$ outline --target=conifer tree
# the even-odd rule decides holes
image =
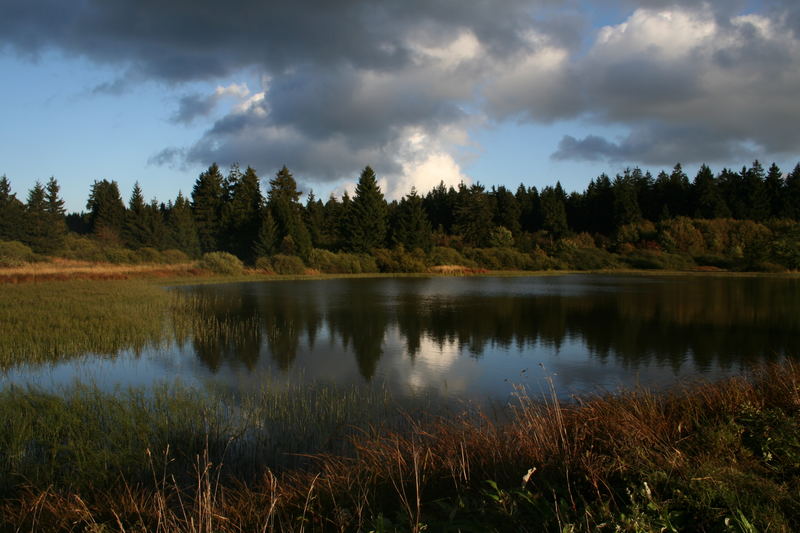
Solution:
[[[695,199],[695,207],[694,216],[696,217],[709,219],[729,217],[731,214],[724,200],[715,178],[711,170],[707,165],[703,164],[695,177],[693,187],[693,195]]]
[[[783,210],[784,196],[784,182],[780,168],[773,162],[768,171],[764,182],[765,192],[769,206],[769,217],[780,217]]]
[[[743,167],[742,172],[744,192],[747,209],[745,213],[745,217],[751,220],[758,221],[764,221],[770,216],[770,203],[765,184],[765,179],[763,167],[758,160],[755,160],[750,168]]]
[[[40,253],[44,253],[52,251],[49,238],[50,234],[49,230],[45,187],[37,180],[29,192],[25,208],[24,229],[25,227],[25,243],[29,245],[33,251]]]
[[[514,236],[518,236],[521,231],[521,225],[520,221],[521,215],[521,209],[514,194],[504,186],[492,187],[491,195],[493,198],[493,219],[494,225],[507,228]]]
[[[522,230],[531,233],[538,231],[541,227],[541,209],[540,198],[537,188],[533,187],[526,189],[524,185],[520,184],[515,195],[520,209],[520,222]]]
[[[194,219],[189,201],[179,192],[174,203],[167,211],[166,221],[167,237],[168,246],[182,251],[191,257],[198,257],[200,254],[200,246]]]
[[[52,252],[61,249],[64,243],[64,238],[67,232],[65,216],[65,202],[60,196],[60,187],[56,179],[51,176],[46,186],[45,207],[46,217],[49,235],[48,238],[49,242],[48,246]]]
[[[299,199],[301,194],[297,189],[297,184],[287,166],[283,167],[270,182],[270,189],[268,193],[268,205],[276,227],[276,241],[279,248],[285,243],[284,249],[291,245],[292,249],[303,258],[307,257],[311,249],[311,241],[310,236],[303,220],[303,211]]]
[[[227,222],[225,226],[229,244],[229,251],[245,261],[251,262],[256,258],[251,254],[261,226],[262,210],[264,201],[260,190],[259,179],[254,169],[248,166],[244,174],[238,173],[235,180],[231,180],[230,199],[227,204]]]
[[[137,181],[134,185],[128,204],[125,223],[123,229],[123,237],[126,245],[133,249],[138,249],[142,247],[150,245],[148,235],[146,205],[141,187]]]
[[[24,215],[25,207],[22,202],[17,199],[15,194],[11,192],[10,182],[4,174],[0,179],[0,240],[22,240],[24,237],[22,220]]]
[[[102,240],[114,243],[119,242],[125,221],[126,211],[122,200],[117,182],[104,179],[99,181],[95,181],[91,187],[90,193],[86,206],[89,211],[89,224],[93,233]]]
[[[556,239],[565,236],[569,230],[565,206],[565,197],[559,181],[555,187],[548,186],[543,189],[540,197],[542,209],[543,228],[549,232]]]
[[[251,253],[254,258],[265,257],[271,256],[276,252],[277,228],[270,209],[266,208],[262,208],[259,230]]]
[[[220,250],[221,218],[224,197],[223,178],[216,163],[212,163],[208,169],[199,175],[192,190],[192,209],[202,253]]]
[[[304,212],[305,222],[311,239],[312,247],[317,248],[329,248],[331,244],[328,233],[325,226],[324,214],[325,208],[321,201],[317,200],[312,190],[308,194]]]
[[[613,214],[615,227],[618,229],[622,226],[640,221],[642,217],[638,202],[638,197],[636,193],[635,185],[628,169],[622,176],[617,175],[613,184]]]
[[[387,230],[387,207],[373,170],[368,165],[362,172],[358,181],[348,219],[347,249],[353,252],[362,253],[367,252],[373,248],[385,246]]]
[[[475,247],[487,247],[491,245],[492,232],[494,228],[492,207],[489,197],[485,193],[484,187],[478,183],[468,187],[462,182],[459,186],[455,213],[454,232],[460,236],[465,244]]]
[[[787,175],[785,182],[785,198],[783,210],[783,216],[797,220],[800,220],[800,162],[794,168],[792,172]]]
[[[393,236],[394,243],[403,245],[406,250],[422,249],[427,252],[432,248],[432,234],[431,225],[422,204],[422,199],[417,193],[416,189],[412,187],[411,192],[401,200],[397,207],[397,213]]]

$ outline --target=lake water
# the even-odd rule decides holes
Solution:
[[[223,324],[214,330],[195,331],[162,346],[120,352],[115,357],[86,357],[58,364],[15,367],[6,372],[4,383],[33,383],[48,389],[78,381],[92,381],[105,389],[177,381],[188,385],[235,391],[309,381],[386,387],[399,398],[425,394],[480,401],[505,398],[520,384],[537,393],[549,377],[561,396],[641,385],[655,389],[699,378],[713,380],[745,371],[750,365],[800,355],[800,279],[762,277],[563,275],[539,277],[394,278],[289,281],[195,286],[174,289],[194,299],[199,324]]]

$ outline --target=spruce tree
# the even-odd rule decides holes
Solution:
[[[313,191],[309,191],[304,211],[305,223],[308,229],[313,248],[329,248],[332,244],[325,226],[325,208],[321,201],[316,199]]]
[[[504,186],[502,185],[492,189],[490,196],[493,197],[493,221],[495,226],[504,227],[511,231],[514,236],[518,236],[521,231],[521,209],[514,194]]]
[[[23,203],[17,199],[15,194],[11,192],[10,182],[4,174],[0,179],[0,240],[14,240],[21,241],[24,237],[23,233],[24,225],[22,222],[24,215],[25,207]]]
[[[53,251],[50,245],[49,239],[50,235],[48,221],[46,202],[46,194],[44,186],[37,180],[29,192],[25,208],[24,229],[24,242],[30,246],[32,250],[38,253],[45,253]]]
[[[55,178],[51,177],[46,185],[45,208],[49,237],[48,235],[49,247],[52,251],[60,250],[63,246],[67,230],[65,215],[65,202],[60,196],[60,186]]]
[[[276,252],[277,228],[270,209],[266,207],[262,209],[259,230],[255,241],[254,241],[251,253],[254,258],[265,257],[271,256]]]
[[[800,162],[794,168],[792,172],[787,175],[785,183],[785,198],[783,210],[783,216],[796,220],[800,220]]]
[[[780,216],[783,211],[784,195],[784,182],[780,168],[773,162],[770,167],[767,173],[764,184],[765,192],[767,198],[767,202],[769,206],[769,218],[775,218]]]
[[[245,261],[252,262],[255,258],[252,254],[254,243],[258,236],[262,217],[261,213],[264,201],[260,190],[259,179],[254,169],[248,166],[244,174],[239,173],[236,180],[232,182],[230,193],[230,200],[227,204],[228,208],[227,222],[225,226],[228,235],[229,251]]]
[[[710,219],[729,217],[731,214],[725,202],[716,180],[711,170],[707,165],[703,164],[695,177],[693,185],[693,195],[695,204],[694,215],[696,217]]]
[[[167,231],[167,240],[169,247],[181,250],[189,256],[194,258],[200,256],[200,246],[190,202],[179,192],[173,205],[167,211],[166,221]]]
[[[122,200],[117,182],[104,180],[95,181],[91,187],[86,207],[89,211],[89,223],[91,230],[98,238],[115,244],[119,243],[126,216],[126,210]]]
[[[491,247],[492,232],[494,228],[492,204],[483,186],[478,183],[468,187],[462,182],[459,186],[457,200],[455,208],[454,232],[461,237],[464,244],[474,247]]]
[[[291,245],[295,252],[303,258],[307,257],[311,249],[311,241],[310,236],[303,220],[303,210],[299,200],[301,194],[297,189],[296,181],[287,167],[283,167],[270,182],[270,189],[268,193],[268,206],[275,223],[277,245],[280,249],[282,244],[286,243],[285,248]]]
[[[628,224],[638,222],[642,219],[635,186],[629,170],[626,170],[622,176],[617,175],[612,186],[614,200],[613,201],[613,212],[614,222],[616,229]]]
[[[150,246],[148,234],[148,215],[146,212],[146,205],[141,187],[137,181],[134,185],[128,204],[125,223],[123,229],[123,237],[126,245],[133,249],[138,249],[146,246]]]
[[[750,169],[742,168],[743,185],[747,209],[745,213],[745,218],[756,221],[765,221],[770,215],[770,203],[765,183],[765,177],[763,168],[759,161],[755,160]]]
[[[432,248],[432,234],[431,225],[422,204],[422,199],[417,193],[416,189],[412,187],[411,192],[401,200],[397,208],[396,222],[393,233],[393,240],[395,244],[401,244],[408,250],[421,249],[427,252]]]
[[[365,253],[374,248],[385,246],[387,230],[387,207],[373,170],[368,166],[361,172],[350,211],[348,223],[347,247],[351,252]]]
[[[557,239],[566,235],[569,231],[569,227],[566,214],[564,193],[559,181],[555,187],[547,186],[543,190],[540,196],[542,209],[543,228],[550,233],[552,237]]]
[[[208,169],[199,175],[192,190],[192,210],[202,253],[220,250],[221,222],[221,217],[224,198],[223,177],[216,163],[213,163]]]

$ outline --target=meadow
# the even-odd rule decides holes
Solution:
[[[745,376],[712,384],[699,382],[655,394],[644,389],[560,399],[555,389],[539,393],[520,388],[511,402],[483,409],[468,403],[441,404],[424,397],[400,403],[383,387],[362,388],[265,382],[259,391],[244,395],[167,383],[154,387],[107,391],[97,384],[76,384],[56,391],[6,385],[0,392],[0,530],[23,531],[794,531],[800,527],[800,366],[790,361],[757,369]],[[165,289],[163,285],[198,281],[194,278],[50,281],[1,286],[0,320],[6,332],[0,340],[0,363],[3,369],[95,354],[108,357],[120,350],[159,345],[172,337],[203,331],[232,337],[240,334],[234,322],[197,323],[193,299]]]

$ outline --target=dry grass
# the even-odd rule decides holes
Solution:
[[[93,279],[106,280],[111,279],[156,278],[201,275],[202,271],[197,269],[195,263],[166,264],[120,264],[89,262],[57,258],[53,258],[49,261],[30,263],[16,267],[0,268],[0,283],[18,283],[36,281],[79,279]]]
[[[366,431],[354,440],[356,456],[317,455],[315,468],[276,475],[267,469],[259,482],[247,486],[219,476],[219,466],[198,455],[193,483],[182,486],[172,478],[158,475],[155,465],[152,487],[121,485],[123,490],[78,494],[47,489],[23,491],[17,499],[5,501],[0,510],[13,526],[25,529],[41,524],[42,529],[103,528],[121,531],[457,531],[664,531],[693,530],[790,531],[799,524],[796,468],[776,474],[776,463],[758,450],[781,435],[772,434],[752,449],[742,445],[749,430],[747,418],[776,410],[794,417],[800,408],[800,368],[790,363],[765,369],[751,380],[739,379],[657,395],[642,391],[562,403],[551,397],[533,399],[522,390],[505,423],[472,413],[411,425],[411,430],[401,433]],[[791,443],[798,437],[789,433]]]

